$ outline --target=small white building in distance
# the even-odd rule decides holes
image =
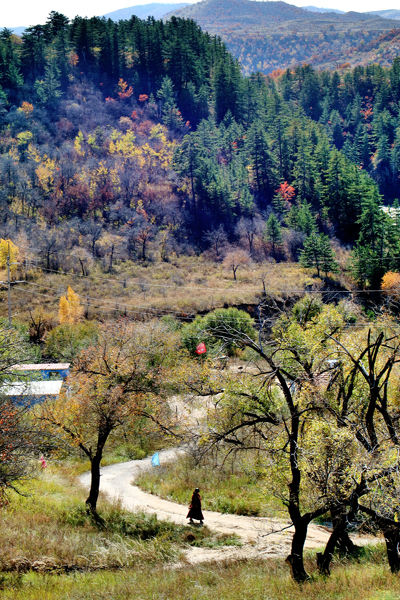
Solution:
[[[46,400],[56,399],[60,393],[65,379],[69,374],[70,363],[44,363],[40,364],[21,364],[13,365],[9,370],[14,375],[13,379],[20,374],[22,381],[10,381],[3,384],[0,389],[0,393],[9,397],[18,404],[30,405],[43,402]]]

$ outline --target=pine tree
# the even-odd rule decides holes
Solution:
[[[316,232],[316,217],[312,211],[310,205],[306,202],[297,202],[290,210],[285,219],[287,226],[293,229],[304,233],[309,236]]]
[[[275,254],[277,247],[281,246],[282,242],[282,237],[281,228],[279,222],[274,213],[271,213],[269,218],[266,224],[265,231],[265,236],[267,240],[271,243],[272,247],[272,252]]]
[[[35,83],[35,90],[40,103],[50,108],[54,106],[62,96],[60,78],[61,74],[57,64],[57,57],[55,53],[52,53],[48,59],[45,69],[45,75],[44,79],[38,80]]]
[[[300,263],[306,268],[316,268],[318,277],[320,277],[321,270],[327,277],[329,272],[334,273],[339,272],[339,267],[330,243],[329,237],[325,235],[312,233],[304,242],[304,247],[300,257]]]
[[[178,129],[182,128],[184,124],[183,119],[175,101],[174,94],[174,88],[173,83],[170,77],[167,76],[163,78],[161,87],[157,93],[157,98],[159,98],[159,111],[162,116],[162,120],[166,127],[173,129]]]

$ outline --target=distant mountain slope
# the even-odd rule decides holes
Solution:
[[[339,14],[344,14],[345,11],[342,11],[337,9],[327,8],[323,8],[312,6],[305,6],[304,9],[312,12],[319,13],[327,13],[331,12]]]
[[[347,52],[352,53],[354,49],[373,42],[380,36],[399,27],[399,22],[375,14],[351,12],[344,13],[334,12],[315,12],[294,6],[283,1],[225,0],[205,0],[165,15],[165,21],[174,16],[194,19],[202,28],[212,34],[220,36],[232,53],[241,63],[244,74],[260,71],[267,74],[278,69],[292,68],[301,63],[322,64],[335,68],[338,62],[346,62],[345,57]]]
[[[319,68],[333,68],[338,67],[343,69],[372,64],[376,64],[389,67],[393,64],[394,59],[400,57],[400,29],[396,29],[375,38],[366,43],[358,44],[344,52],[334,52],[317,55],[311,58],[310,63]]]
[[[294,6],[280,0],[259,2],[252,0],[204,0],[179,10],[175,10],[168,14],[167,19],[174,15],[179,17],[194,19],[204,29],[212,33],[220,33],[228,28],[253,29],[265,28],[276,34],[276,24],[285,23],[287,28],[299,27],[304,30],[313,26],[329,27],[329,25],[347,30],[351,26],[362,25],[363,29],[379,31],[384,31],[396,26],[396,20],[390,26],[390,21],[374,14],[351,12],[341,14],[334,12],[315,12]]]
[[[139,5],[113,11],[105,14],[104,16],[113,20],[116,21],[127,19],[128,20],[134,15],[141,19],[145,19],[152,15],[156,19],[160,19],[171,11],[178,10],[187,6],[187,3],[151,3],[149,4]]]
[[[173,12],[176,16],[195,19],[199,23],[207,21],[221,22],[227,24],[232,21],[238,22],[242,22],[247,25],[265,25],[270,23],[271,21],[278,22],[301,19],[312,19],[313,17],[305,10],[286,3],[281,1],[271,2],[260,2],[245,0],[203,0],[203,1],[190,5],[183,9]]]
[[[375,15],[379,16],[383,18],[398,20],[400,20],[400,10],[396,9],[395,9],[390,10],[372,11],[368,11],[370,15]]]

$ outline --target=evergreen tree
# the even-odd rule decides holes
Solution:
[[[271,243],[272,247],[272,252],[275,253],[278,247],[282,245],[282,237],[281,228],[279,222],[274,213],[271,213],[267,221],[265,228],[265,236],[267,240]]]
[[[300,257],[300,263],[306,268],[316,268],[318,277],[320,277],[321,270],[327,277],[329,272],[334,273],[339,272],[339,267],[330,243],[329,237],[325,235],[312,233],[304,242],[304,247]]]
[[[44,79],[38,80],[35,83],[35,90],[40,103],[50,108],[54,107],[62,96],[60,77],[60,71],[57,65],[57,56],[53,53],[49,58],[45,70],[45,75]]]
[[[159,109],[164,124],[171,129],[181,129],[184,124],[182,116],[176,104],[174,96],[174,88],[173,83],[170,77],[164,76],[161,87],[157,93],[157,97],[159,100]]]
[[[316,218],[311,209],[310,205],[306,202],[297,202],[290,210],[285,219],[286,224],[293,229],[304,233],[309,236],[316,232]]]

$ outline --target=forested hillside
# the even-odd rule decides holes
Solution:
[[[393,43],[386,51],[386,44],[380,45],[382,40],[378,41],[380,37],[391,30],[399,27],[399,22],[389,17],[383,18],[377,13],[365,13],[333,11],[329,12],[324,9],[316,11],[306,10],[281,1],[269,2],[259,2],[248,0],[207,0],[173,11],[170,15],[194,19],[205,31],[220,36],[234,56],[239,59],[244,74],[249,75],[253,72],[260,71],[267,74],[278,68],[292,68],[304,62],[328,69],[338,68],[340,64],[349,62],[351,66],[372,64],[373,62],[388,65],[400,52]],[[365,44],[372,44],[374,49],[370,49],[364,53]]]
[[[400,19],[400,10],[396,9],[386,9],[388,10],[370,11],[369,10],[369,14],[374,15],[380,16],[384,18],[393,19]]]
[[[233,29],[219,33],[222,39],[235,57],[239,60],[244,74],[248,75],[258,70],[268,75],[278,69],[294,68],[300,64],[307,63],[321,69],[338,69],[353,66],[364,66],[375,63],[390,66],[395,58],[400,54],[400,49],[397,40],[400,30],[396,29],[388,33],[381,33],[376,31],[358,30],[351,30],[345,33],[339,32],[335,29],[325,29],[319,32],[311,31],[305,33],[295,30],[283,30],[273,33],[260,31],[238,32]]]
[[[342,30],[350,29],[358,25],[366,29],[390,29],[390,23],[378,15],[374,14],[356,12],[338,13],[334,12],[324,13],[317,13],[303,9],[282,1],[276,1],[258,2],[254,0],[206,0],[198,3],[189,5],[170,14],[184,18],[192,18],[205,29],[213,33],[219,33],[221,28],[226,29],[233,25],[240,29],[258,28],[262,27],[273,32],[277,23],[282,24],[287,28],[295,26],[300,28],[317,26],[319,24],[324,27],[335,26]],[[396,23],[392,21],[392,28]]]
[[[400,241],[400,224],[379,208],[399,196],[400,148],[398,105],[400,97],[400,59],[389,70],[376,66],[356,69],[341,76],[335,72],[316,73],[309,65],[271,78],[258,73],[246,79],[220,40],[203,33],[194,22],[172,18],[168,23],[133,19],[116,24],[110,20],[77,18],[71,23],[60,14],[52,13],[47,24],[30,28],[20,40],[6,31],[1,35],[0,58],[1,109],[0,198],[1,236],[19,240],[19,245],[45,269],[83,272],[91,261],[102,260],[103,268],[112,272],[115,260],[168,260],[168,256],[208,251],[220,259],[230,250],[240,248],[255,260],[299,260],[323,274],[338,270],[328,240],[354,247],[353,276],[363,285],[377,286],[383,272],[396,267]]]

